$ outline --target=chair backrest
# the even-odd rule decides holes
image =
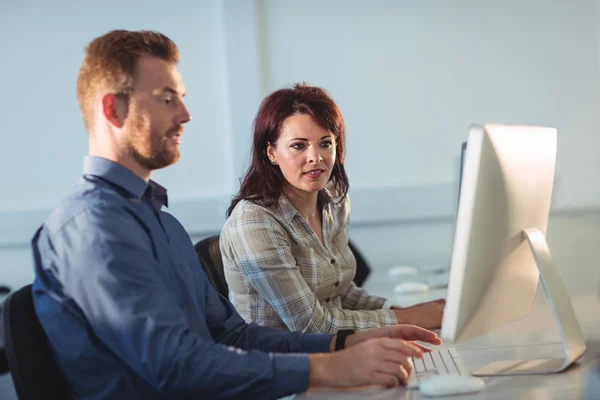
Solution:
[[[356,273],[353,280],[356,285],[360,287],[364,284],[371,271],[371,269],[363,256],[353,243],[349,240],[348,244],[356,260],[357,268]]]
[[[228,286],[225,278],[223,264],[219,244],[219,235],[215,235],[204,239],[198,242],[194,246],[199,258],[199,260],[210,282],[217,291],[223,296],[228,297]],[[349,240],[348,244],[356,260],[357,268],[355,276],[353,280],[358,287],[362,286],[371,272],[371,269],[363,256],[353,243]]]
[[[219,244],[219,235],[215,235],[204,239],[195,244],[195,248],[199,258],[199,260],[210,282],[219,293],[225,297],[228,297],[228,286],[225,277],[223,264]]]
[[[66,380],[61,374],[53,358],[44,332],[35,313],[32,295],[32,286],[28,285],[12,293],[4,301],[2,307],[2,326],[4,334],[4,344],[8,363],[17,395],[20,400],[32,400],[52,398],[57,399],[72,399]]]

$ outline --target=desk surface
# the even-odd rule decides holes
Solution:
[[[585,212],[554,216],[550,222],[548,240],[553,259],[571,295],[578,319],[586,340],[587,350],[581,359],[563,373],[537,376],[533,375],[509,377],[485,377],[486,388],[478,394],[463,396],[472,399],[567,399],[600,398],[600,383],[592,373],[600,359],[600,304],[598,293],[600,282],[600,212]],[[503,327],[486,336],[444,347],[455,347],[466,365],[473,370],[495,360],[546,357],[560,357],[564,354],[558,330],[542,287],[539,286],[533,309],[527,317]],[[379,400],[394,399],[415,399],[426,398],[416,390],[409,391],[402,388],[388,389],[371,389],[348,391],[315,391],[296,396],[296,399],[375,399]],[[394,281],[387,276],[385,269],[381,268],[368,280],[366,287],[371,293],[388,297],[400,306],[446,296],[445,290],[437,290],[421,296],[397,297],[393,292]],[[443,397],[449,399],[458,397]]]

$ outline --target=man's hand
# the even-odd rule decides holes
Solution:
[[[348,336],[346,339],[345,347],[348,348],[372,339],[381,338],[385,338],[400,339],[411,342],[418,341],[438,345],[442,343],[441,339],[433,332],[413,325],[396,325],[372,329],[365,331],[360,331]],[[412,345],[417,347],[422,351],[430,352],[430,349],[417,343],[411,343]]]
[[[399,324],[407,324],[416,325],[428,329],[440,329],[441,327],[443,311],[445,306],[445,299],[439,299],[433,301],[419,304],[409,307],[404,307],[404,308],[392,306],[391,309],[396,315]]]
[[[327,354],[309,354],[310,369],[309,374],[309,387],[328,387],[335,388],[374,385],[389,387],[404,384],[408,381],[413,367],[410,357],[422,358],[423,352],[419,346],[411,342],[388,337],[376,337],[352,345],[352,347],[338,352]],[[360,334],[361,332],[349,336],[348,338]],[[419,337],[424,336],[418,333]]]

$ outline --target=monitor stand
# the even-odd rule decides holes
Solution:
[[[542,374],[561,372],[582,356],[585,351],[586,347],[582,331],[576,317],[575,311],[565,286],[556,268],[552,263],[551,256],[544,234],[536,227],[522,231],[523,235],[528,241],[540,274],[540,278],[558,327],[566,353],[564,358],[517,360],[506,360],[489,363],[471,374],[478,376],[509,375]]]

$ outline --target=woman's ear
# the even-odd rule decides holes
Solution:
[[[275,147],[269,142],[267,142],[267,146],[266,153],[267,157],[272,161],[275,160]]]

